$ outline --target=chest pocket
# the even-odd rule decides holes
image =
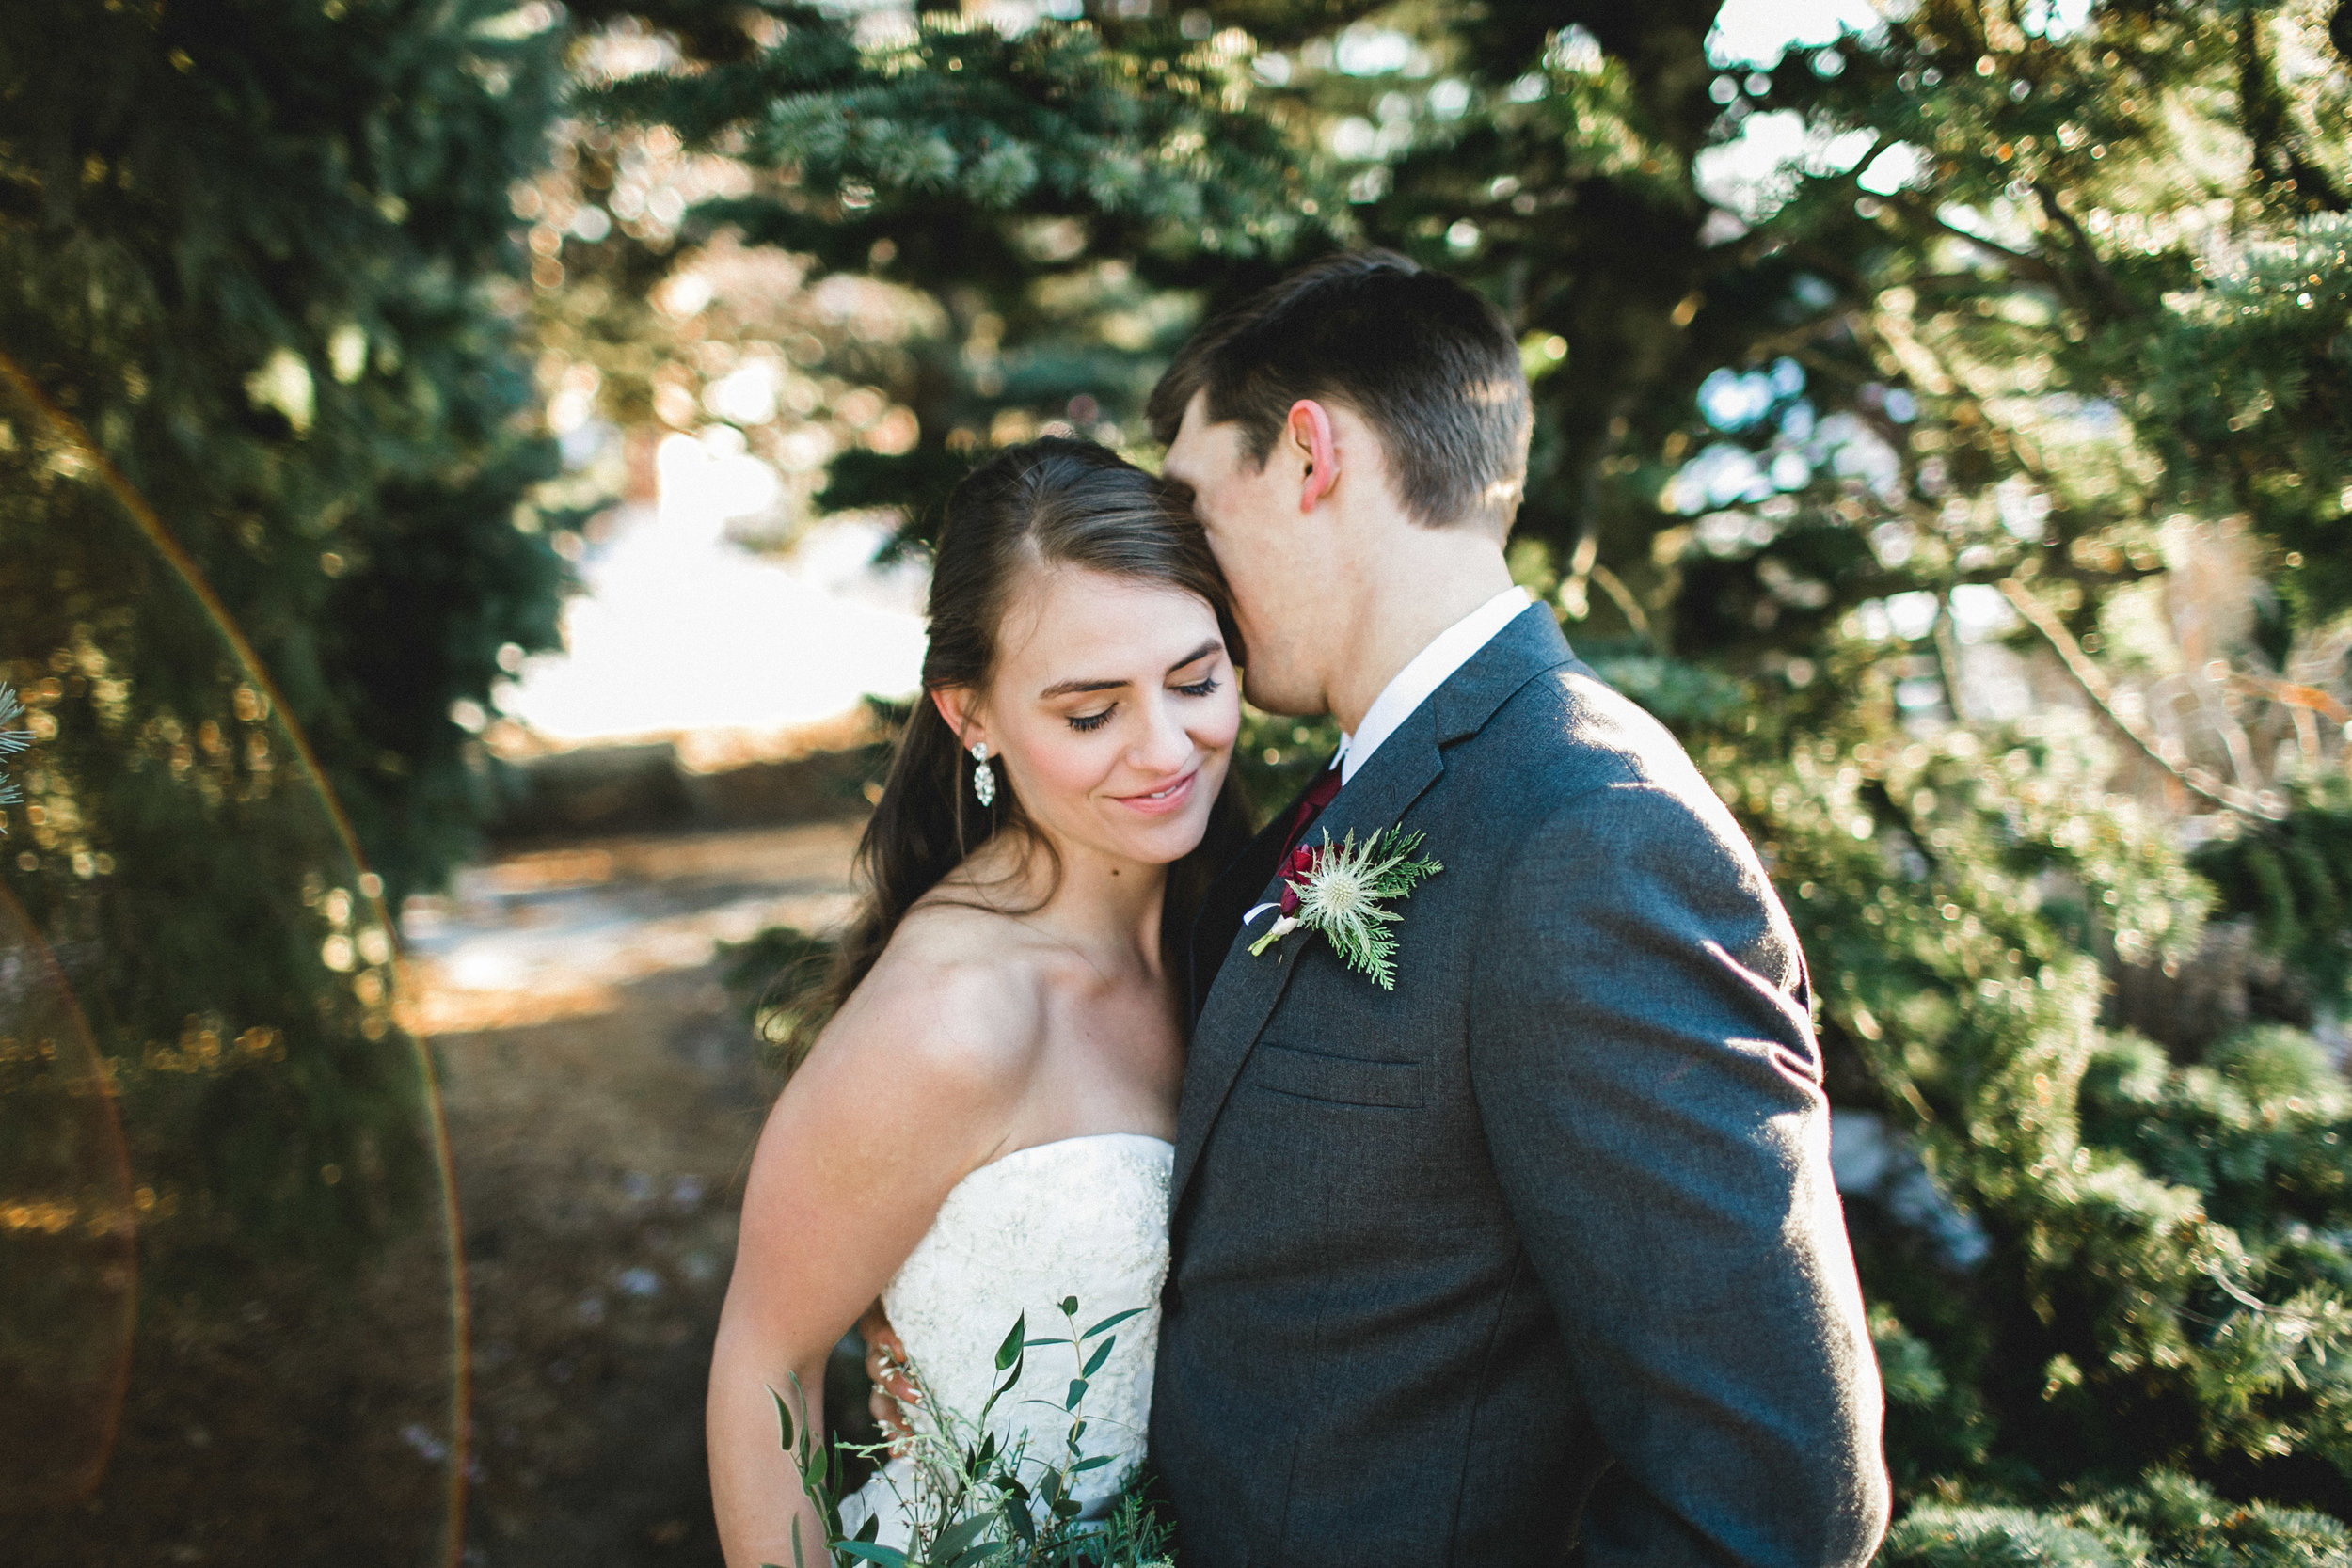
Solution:
[[[1379,1061],[1327,1054],[1263,1040],[1254,1049],[1243,1081],[1249,1085],[1308,1100],[1349,1105],[1407,1109],[1422,1108],[1429,1101],[1428,1070],[1424,1063]]]

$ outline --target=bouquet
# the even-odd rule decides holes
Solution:
[[[793,1457],[804,1492],[823,1523],[825,1568],[875,1564],[882,1568],[1171,1568],[1172,1531],[1145,1498],[1136,1474],[1127,1475],[1107,1518],[1086,1522],[1071,1488],[1074,1477],[1112,1463],[1108,1456],[1083,1456],[1088,1385],[1118,1342],[1111,1331],[1144,1309],[1117,1312],[1082,1331],[1077,1326],[1078,1301],[1069,1296],[1057,1305],[1069,1327],[1069,1338],[1031,1338],[1023,1314],[995,1354],[993,1389],[977,1417],[969,1418],[932,1401],[918,1370],[910,1370],[928,1417],[896,1445],[856,1446],[820,1440],[810,1431],[804,1393],[792,1380],[801,1420],[773,1388],[783,1449]],[[1060,1399],[1024,1401],[1057,1410],[1066,1418],[1061,1453],[1053,1460],[1027,1453],[1025,1443],[1001,1444],[987,1424],[991,1414],[1021,1381],[1031,1347],[1072,1345],[1081,1366]],[[912,1522],[912,1540],[905,1549],[878,1544],[879,1516],[868,1517],[852,1536],[841,1530],[840,1488],[846,1454],[907,1461],[914,1496],[898,1495]],[[808,1568],[796,1520],[791,1568]]]

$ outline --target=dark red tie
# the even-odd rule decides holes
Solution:
[[[1284,846],[1284,856],[1286,860],[1314,820],[1341,790],[1342,783],[1342,768],[1335,765],[1327,768],[1298,802]]]

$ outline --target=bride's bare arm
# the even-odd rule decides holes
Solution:
[[[817,1521],[779,1441],[771,1389],[791,1399],[790,1378],[798,1376],[814,1419],[821,1423],[822,1372],[829,1351],[874,1300],[920,1239],[953,1184],[996,1152],[1028,1085],[1041,1010],[1004,967],[949,964],[895,943],[794,1075],[768,1118],[749,1172],[737,1257],[719,1327],[706,1414],[710,1474],[720,1536],[729,1568],[792,1563],[793,1521],[800,1520],[804,1562],[824,1562]]]

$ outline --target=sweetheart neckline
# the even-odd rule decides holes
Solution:
[[[957,1181],[943,1200],[942,1211],[965,1188],[997,1167],[1005,1165],[1024,1155],[1064,1148],[1073,1145],[1119,1139],[1139,1141],[1156,1145],[1166,1151],[1172,1169],[1175,1148],[1173,1141],[1155,1134],[1121,1132],[1073,1135],[1016,1149],[974,1168]]]
[[[1104,1132],[1079,1134],[1023,1147],[985,1163],[967,1173],[965,1180],[1026,1154],[1060,1148],[1070,1145],[1111,1139],[1132,1139],[1154,1143],[1173,1151],[1174,1141],[1153,1134],[1126,1132]]]

